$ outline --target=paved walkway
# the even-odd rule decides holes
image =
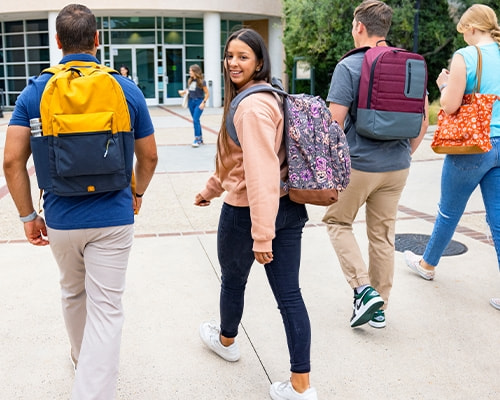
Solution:
[[[261,267],[256,264],[248,284],[245,312],[239,337],[242,357],[238,363],[229,364],[208,351],[198,339],[199,322],[218,317],[219,266],[216,255],[216,231],[221,199],[206,208],[193,207],[193,198],[213,171],[216,135],[221,119],[221,109],[207,109],[202,117],[206,145],[197,149],[191,148],[192,126],[186,109],[157,107],[151,109],[156,129],[160,160],[154,179],[144,198],[143,208],[136,222],[136,238],[131,255],[125,299],[126,319],[124,330],[118,396],[119,400],[266,400],[270,382],[289,377],[288,353],[280,316]],[[312,383],[317,389],[321,400],[368,398],[376,400],[441,399],[500,399],[498,336],[500,313],[488,305],[489,296],[500,295],[500,280],[496,258],[484,218],[484,209],[479,193],[474,193],[454,239],[468,247],[466,254],[443,258],[434,282],[427,282],[413,275],[404,265],[402,254],[397,251],[395,278],[385,329],[377,330],[366,325],[355,329],[349,327],[353,295],[343,276],[321,220],[323,207],[308,206],[310,220],[304,232],[301,283],[312,323]],[[47,400],[69,399],[73,375],[69,359],[69,348],[60,309],[57,267],[48,247],[36,248],[25,242],[21,223],[0,172],[0,399]],[[396,232],[430,234],[439,195],[439,181],[442,158],[430,151],[430,133],[415,155],[408,183],[401,200]],[[363,251],[367,251],[364,216],[362,211],[354,227]],[[0,121],[1,162],[9,112]],[[33,176],[33,194],[37,196],[36,181]]]

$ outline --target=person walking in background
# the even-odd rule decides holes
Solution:
[[[148,187],[157,163],[157,153],[153,126],[143,95],[133,82],[118,75],[113,75],[122,88],[129,107],[131,128],[135,136],[135,153],[137,160],[135,166],[135,196],[132,195],[131,187],[97,194],[74,196],[59,196],[50,191],[44,192],[44,208],[46,221],[34,211],[27,165],[31,154],[30,139],[30,118],[40,118],[40,100],[45,87],[52,74],[45,73],[32,79],[19,96],[7,129],[3,166],[8,187],[23,223],[26,237],[32,245],[43,246],[49,244],[60,270],[63,314],[71,347],[71,355],[76,371],[71,400],[113,400],[115,396],[119,365],[121,335],[124,319],[122,302],[128,259],[133,239],[134,210],[138,211],[142,204],[142,196]],[[62,9],[56,19],[56,40],[63,53],[61,64],[77,61],[98,63],[96,56],[99,39],[95,15],[84,5],[71,4]]]
[[[180,96],[184,96],[188,90],[188,108],[193,119],[194,131],[194,140],[192,144],[193,147],[199,147],[203,142],[202,131],[200,119],[209,96],[209,92],[201,69],[199,65],[194,64],[189,67],[189,73],[190,77],[188,81],[188,89],[179,92]]]
[[[358,52],[339,61],[334,71],[327,99],[332,116],[346,131],[346,136],[349,146],[352,166],[350,182],[346,190],[338,194],[338,202],[328,207],[323,218],[332,244],[337,255],[346,280],[354,291],[354,300],[353,313],[350,322],[351,327],[359,326],[368,322],[372,327],[381,328],[386,327],[385,312],[393,282],[394,266],[395,223],[399,199],[407,179],[412,154],[418,146],[427,130],[428,122],[427,114],[423,120],[419,136],[415,139],[391,140],[382,141],[369,139],[358,134],[352,116],[356,114],[360,75],[364,53]],[[379,41],[384,41],[391,25],[393,10],[384,2],[376,0],[365,0],[355,9],[352,30],[355,47],[375,47]],[[369,266],[367,270],[361,251],[354,235],[352,225],[362,205],[366,205],[366,221],[369,244]]]
[[[120,75],[131,80],[133,80],[129,73],[129,68],[127,66],[123,65],[121,65],[119,69]]]
[[[195,205],[206,206],[210,204],[210,200],[227,192],[221,212],[217,236],[218,257],[221,268],[222,278],[220,297],[220,325],[213,322],[203,323],[200,327],[200,338],[212,351],[227,361],[235,362],[241,357],[236,339],[243,312],[245,289],[250,270],[255,260],[264,266],[267,277],[281,313],[288,344],[291,366],[291,379],[284,382],[276,382],[271,385],[270,396],[276,400],[317,400],[317,392],[309,383],[311,331],[308,313],[302,297],[299,282],[302,230],[308,218],[305,206],[292,202],[279,185],[287,175],[288,168],[285,159],[282,106],[276,94],[260,92],[250,95],[241,101],[234,116],[234,123],[241,148],[230,138],[223,122],[218,138],[215,174],[209,179],[204,189],[195,196]],[[269,84],[271,80],[270,58],[262,37],[252,29],[241,29],[229,36],[224,49],[224,75],[226,94],[224,101],[224,122],[232,100],[237,93],[257,84]]]
[[[500,105],[498,101],[493,104],[490,135],[492,149],[488,153],[465,155],[446,155],[443,164],[441,180],[441,190],[437,216],[432,234],[422,257],[408,250],[404,252],[405,261],[410,269],[426,280],[433,280],[435,276],[435,269],[445,249],[449,244],[470,197],[479,184],[486,212],[486,218],[490,228],[497,256],[498,263],[500,268],[500,120]],[[465,11],[457,25],[457,31],[462,34],[468,46],[456,51],[452,59],[449,70],[443,69],[436,81],[441,92],[440,105],[447,114],[452,114],[459,109],[464,94],[472,93],[475,86],[478,55],[475,45],[479,47],[482,55],[482,71],[480,93],[500,95],[500,81],[497,76],[500,65],[500,30],[495,11],[486,5],[476,4]],[[493,298],[489,301],[493,307],[500,310],[500,298]]]

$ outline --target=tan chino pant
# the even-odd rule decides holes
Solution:
[[[347,189],[339,194],[338,202],[328,207],[323,219],[327,226],[327,230],[343,271],[345,277],[352,289],[364,285],[371,285],[379,292],[385,303],[383,309],[387,307],[390,292],[393,283],[394,267],[394,253],[395,225],[398,203],[409,173],[409,169],[377,173],[364,172],[352,169],[351,174],[351,179]],[[360,248],[353,232],[352,226],[360,208],[366,204],[366,227],[369,244],[368,252],[369,260],[367,268]]]
[[[113,400],[115,396],[119,365],[119,358],[122,329],[124,319],[122,303],[128,259],[133,239],[133,225],[91,229],[63,230],[48,229],[48,236],[53,254],[59,266],[63,314],[71,346],[71,353],[78,362],[71,400]]]

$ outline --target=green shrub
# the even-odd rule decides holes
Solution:
[[[429,125],[436,125],[437,123],[437,119],[438,113],[440,109],[440,105],[439,100],[434,100],[429,106]]]

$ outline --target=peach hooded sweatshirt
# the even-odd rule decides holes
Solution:
[[[253,251],[264,252],[272,251],[272,241],[275,236],[275,222],[279,206],[279,198],[286,194],[280,187],[280,182],[285,180],[288,172],[283,136],[283,119],[281,102],[273,93],[265,92],[260,92],[248,96],[241,101],[234,115],[234,123],[241,146],[236,145],[232,139],[228,138],[230,153],[226,154],[223,148],[218,149],[219,153],[219,160],[218,171],[208,181],[205,188],[199,193],[206,201],[221,196],[223,192],[228,191],[224,201],[229,205],[241,207],[250,207],[250,213],[252,224]],[[266,84],[262,81],[256,82],[252,81],[243,87],[240,91],[257,84]]]

